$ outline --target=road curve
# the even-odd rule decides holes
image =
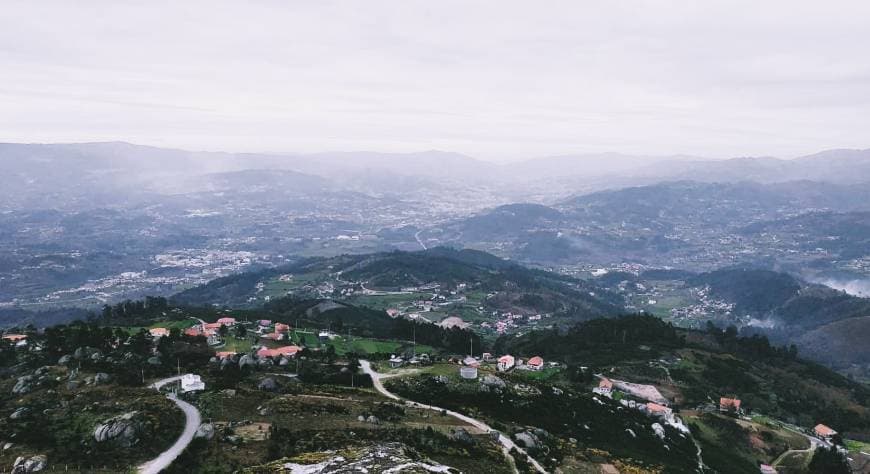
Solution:
[[[185,416],[185,426],[181,435],[172,446],[152,460],[140,465],[137,469],[140,474],[157,474],[168,466],[184,451],[194,438],[197,430],[201,423],[201,417],[197,408],[190,404],[177,398],[173,393],[166,396],[175,403],[183,412]],[[180,380],[182,376],[176,376],[157,381],[149,387],[158,390],[165,385]]]
[[[403,401],[408,406],[442,412],[469,424],[485,432],[489,432],[493,430],[490,426],[481,421],[451,410],[444,409],[440,407],[424,404],[408,400],[404,400],[398,396],[388,391],[381,382],[380,375],[372,369],[369,361],[360,359],[359,362],[363,372],[367,374],[371,377],[374,388],[382,395],[396,401]],[[498,442],[502,445],[505,456],[510,457],[509,451],[514,448],[520,453],[526,456],[528,462],[540,473],[546,474],[547,472],[535,459],[528,455],[524,449],[518,446],[508,437],[500,433]]]

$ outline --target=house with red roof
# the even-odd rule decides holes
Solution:
[[[722,412],[734,413],[738,414],[742,412],[741,407],[741,401],[740,399],[721,397],[720,399],[719,410]]]
[[[823,424],[819,424],[814,427],[813,431],[818,437],[830,442],[832,437],[838,434],[835,430]]]
[[[497,366],[498,371],[505,372],[511,369],[515,366],[516,362],[514,357],[510,355],[503,355],[498,359]]]
[[[278,333],[285,333],[289,332],[290,328],[290,326],[286,324],[280,323],[276,323],[275,326],[275,332]]]
[[[593,393],[599,394],[604,396],[611,397],[612,396],[613,382],[606,378],[601,378],[597,387],[593,388]]]
[[[7,334],[2,336],[2,339],[11,343],[20,348],[27,346],[27,335],[21,334]]]
[[[534,356],[528,360],[527,365],[529,370],[537,371],[543,369],[544,365],[544,360],[539,356]]]
[[[165,336],[169,336],[170,333],[169,329],[161,327],[156,327],[158,328],[153,328],[149,329],[149,331],[150,335],[154,338],[164,337]]]
[[[648,402],[645,406],[645,410],[649,415],[657,417],[667,421],[673,421],[673,412],[671,408],[652,402]]]
[[[217,324],[220,324],[228,326],[232,326],[236,324],[236,319],[231,317],[222,317],[217,320]]]
[[[287,357],[293,357],[302,349],[299,347],[294,345],[292,346],[285,346],[273,349],[262,347],[257,351],[257,355],[262,358],[263,357],[272,357],[272,358],[284,356]]]

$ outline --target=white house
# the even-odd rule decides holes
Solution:
[[[498,358],[497,369],[502,372],[505,372],[511,369],[515,366],[516,362],[514,357],[510,355],[505,355]]]
[[[190,374],[184,374],[181,378],[181,389],[183,393],[194,391],[198,391],[205,390],[205,385],[202,381],[200,375]]]
[[[391,368],[398,368],[404,365],[405,361],[400,357],[395,355],[389,359],[389,363]]]

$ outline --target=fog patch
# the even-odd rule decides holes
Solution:
[[[777,322],[773,318],[768,319],[764,319],[750,318],[746,325],[757,328],[772,329],[777,326]]]
[[[816,283],[822,284],[837,290],[844,291],[848,294],[860,297],[870,297],[870,279],[847,279],[824,278],[813,281]]]

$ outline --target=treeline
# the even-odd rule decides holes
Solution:
[[[136,326],[145,326],[155,321],[187,319],[191,317],[213,320],[221,314],[219,309],[212,306],[180,306],[165,297],[156,297],[148,296],[141,300],[127,300],[111,305],[104,305],[100,313],[91,313],[87,320],[98,324],[109,325]]]
[[[555,358],[570,362],[582,359],[592,362],[610,363],[635,354],[639,351],[647,352],[656,350],[677,348],[685,346],[685,339],[673,325],[653,316],[644,314],[637,314],[611,318],[600,318],[579,323],[567,330],[556,328],[531,332],[520,337],[502,336],[495,342],[494,349],[496,353],[512,353],[525,356],[540,355],[546,358]]]
[[[776,346],[772,345],[767,337],[761,334],[754,334],[743,337],[739,336],[739,332],[736,326],[731,325],[723,330],[716,326],[708,320],[706,329],[708,333],[712,335],[716,342],[726,351],[755,359],[760,359],[765,360],[769,359],[784,358],[792,360],[796,359],[798,355],[798,348],[793,344],[786,346]]]
[[[475,353],[479,354],[482,348],[480,336],[469,330],[456,327],[444,328],[434,324],[416,322],[401,318],[393,320],[393,327],[392,338],[404,340],[411,340],[416,334],[416,342],[446,349],[451,353],[462,354],[468,354],[473,346]]]
[[[418,323],[402,318],[391,318],[382,311],[327,300],[313,299],[295,299],[291,297],[285,297],[268,302],[262,307],[267,318],[286,322],[294,326],[328,329],[341,334],[349,332],[356,336],[385,339],[394,339],[410,341],[415,338],[418,343],[441,348],[457,354],[466,354],[473,343],[475,350],[482,348],[480,337],[472,331],[458,328],[443,328],[435,324]]]

